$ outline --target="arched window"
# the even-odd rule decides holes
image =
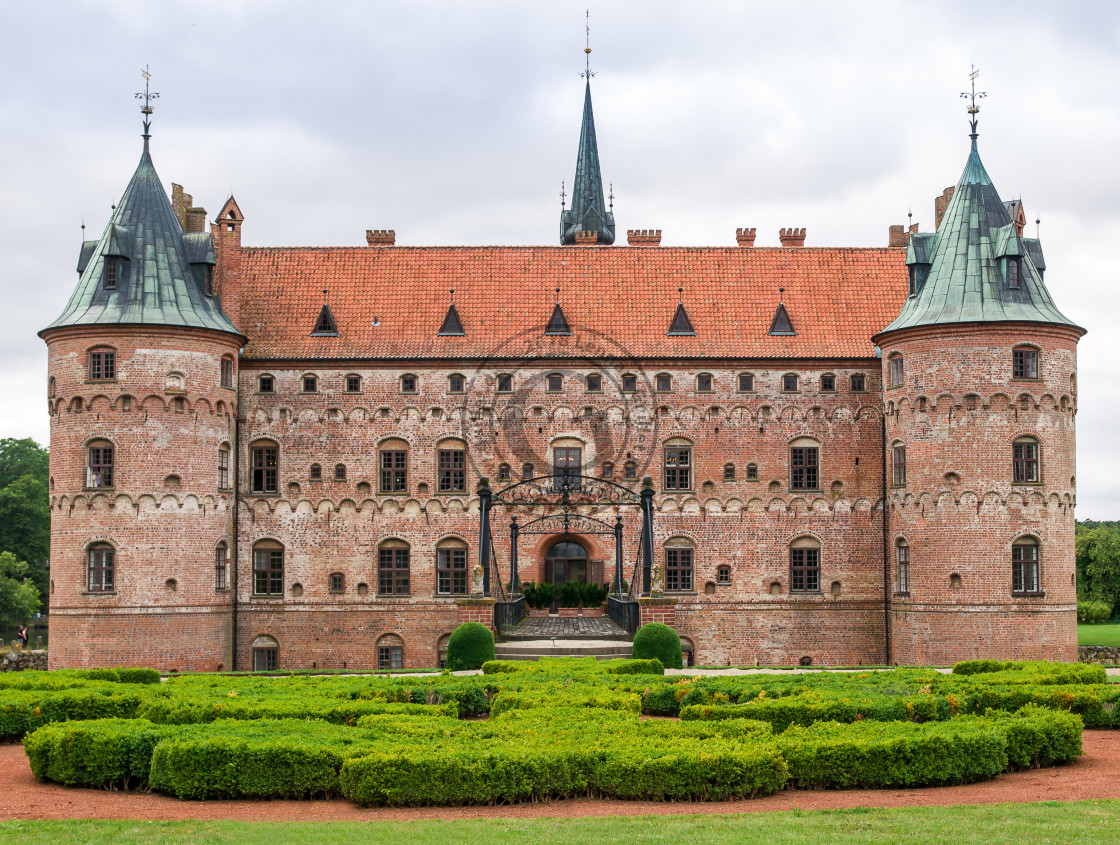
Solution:
[[[664,489],[669,490],[691,490],[693,486],[693,466],[692,443],[682,438],[674,438],[666,441],[664,448]]]
[[[1012,547],[1012,593],[1019,595],[1037,595],[1041,593],[1040,580],[1040,551],[1039,541],[1033,537],[1024,537],[1015,541]]]
[[[586,583],[588,574],[588,557],[587,550],[578,542],[565,540],[552,544],[547,551],[545,557],[545,582],[557,584],[562,584],[568,581],[575,581],[581,583]]]
[[[1040,466],[1040,445],[1037,439],[1030,437],[1020,437],[1013,442],[1013,482],[1019,484],[1036,484],[1041,483]]]
[[[230,356],[222,356],[220,363],[220,387],[227,388],[233,389],[234,385],[234,359]]]
[[[253,573],[253,596],[284,596],[284,548],[279,542],[272,540],[263,540],[256,543],[253,547],[252,555]]]
[[[318,379],[316,375],[312,374],[305,374],[302,378],[302,392],[307,393],[314,393],[318,392]]]
[[[278,445],[271,441],[259,441],[250,446],[250,465],[251,469],[250,484],[250,492],[258,494],[276,494],[278,490]]]
[[[466,490],[465,444],[461,441],[448,439],[438,444],[437,449],[437,490],[441,493],[460,493]]]
[[[378,595],[408,595],[410,591],[410,550],[408,544],[400,540],[393,539],[382,542],[378,549]]]
[[[88,445],[87,450],[88,459],[87,464],[86,488],[114,488],[115,452],[113,444],[106,440],[94,440]]]
[[[819,459],[819,443],[811,438],[799,438],[791,443],[790,452],[790,490],[816,490],[820,488]]]
[[[229,562],[229,551],[227,543],[221,540],[216,547],[215,552],[215,589],[218,591],[224,591],[229,589],[229,580],[228,576]]]
[[[735,467],[733,463],[728,463],[724,465],[723,472],[723,480],[728,481],[735,481]]]
[[[897,571],[896,594],[903,596],[908,596],[910,592],[910,552],[908,542],[903,538],[899,538],[896,542],[896,549]]]
[[[888,358],[888,387],[893,388],[902,386],[904,378],[904,363],[902,354],[895,353]]]
[[[896,440],[892,445],[891,455],[892,459],[892,485],[896,487],[901,487],[906,485],[906,445]]]
[[[1013,377],[1017,379],[1030,379],[1035,380],[1039,378],[1039,354],[1037,348],[1023,346],[1013,349]]]
[[[345,588],[345,578],[342,572],[333,572],[328,577],[328,588],[330,593],[343,593]]]
[[[456,539],[446,539],[439,543],[436,550],[437,562],[437,575],[436,594],[441,595],[468,595],[468,547],[464,541]]]
[[[382,670],[403,669],[403,653],[404,645],[403,641],[399,636],[392,634],[386,634],[379,638],[376,645],[377,651],[377,669]]]
[[[108,543],[99,543],[90,546],[87,551],[87,591],[92,592],[113,592],[115,588],[115,548]]]
[[[252,645],[253,671],[275,671],[278,667],[278,641],[271,636],[263,635],[255,638]]]
[[[217,470],[219,490],[230,490],[230,448],[228,444],[222,444],[218,450]]]
[[[635,393],[637,390],[637,377],[635,374],[625,373],[621,375],[621,393]]]
[[[665,562],[664,579],[664,588],[666,592],[692,592],[694,587],[695,551],[694,543],[686,538],[672,538],[665,542],[664,555]]]
[[[115,350],[110,348],[97,348],[89,351],[88,356],[88,378],[92,381],[111,381],[116,379],[116,371]]]
[[[553,474],[554,482],[558,489],[566,486],[573,490],[578,490],[582,473],[582,441],[571,439],[564,439],[561,445],[553,445]]]
[[[590,393],[600,393],[602,390],[602,375],[599,373],[593,373],[586,376],[586,390]]]
[[[799,538],[790,544],[790,592],[797,593],[811,593],[820,591],[820,545],[814,538]]]

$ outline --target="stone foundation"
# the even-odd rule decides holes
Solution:
[[[14,648],[0,658],[0,672],[5,672],[31,670],[47,670],[47,651],[43,649],[30,649]]]

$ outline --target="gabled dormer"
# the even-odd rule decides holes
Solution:
[[[933,252],[936,245],[937,233],[913,233],[910,238],[907,246],[908,288],[908,295],[912,297],[917,296],[928,277],[931,265]]]

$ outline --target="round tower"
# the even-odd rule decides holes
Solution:
[[[235,544],[233,513],[237,356],[244,339],[223,312],[213,288],[214,251],[209,232],[185,232],[152,166],[146,123],[142,159],[99,240],[83,243],[78,269],[81,278],[62,315],[39,333],[48,345],[51,513],[50,668],[141,665],[167,670],[212,670],[231,667],[233,624],[230,563]]]
[[[1045,266],[1039,241],[1027,238],[999,196],[978,156],[974,125],[969,159],[935,233],[913,235],[908,246],[909,294],[899,317],[874,339],[882,351],[888,517],[884,552],[889,579],[892,661],[898,663],[950,663],[967,658],[1076,660],[1076,612],[1074,551],[1076,346],[1084,331],[1058,312],[1043,282]]]

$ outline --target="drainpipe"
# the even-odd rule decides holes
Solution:
[[[239,457],[240,453],[239,418],[240,408],[234,418],[234,444],[232,449],[233,457],[233,528],[231,542],[231,561],[230,584],[232,600],[231,613],[231,636],[232,642],[231,671],[238,672],[238,601],[239,521],[240,487],[239,469],[240,463]]]
[[[884,588],[884,631],[885,661],[888,666],[892,663],[891,632],[890,602],[891,590],[891,578],[889,528],[889,488],[887,480],[887,441],[886,414],[881,419],[882,496],[883,505],[882,528],[882,541]]]

